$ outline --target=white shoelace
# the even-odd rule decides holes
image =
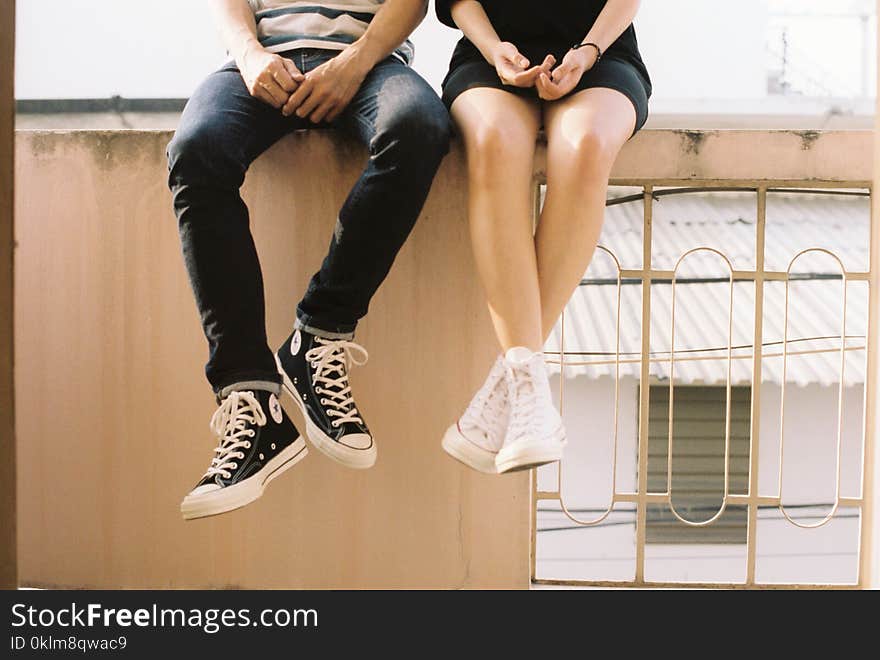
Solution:
[[[549,388],[536,381],[541,380],[541,374],[534,373],[537,368],[544,369],[543,363],[537,366],[533,362],[519,367],[509,367],[509,393],[512,410],[508,434],[508,438],[513,441],[547,424],[549,420],[545,419],[547,410],[552,406],[552,401],[546,400],[549,396]]]
[[[327,415],[336,418],[330,423],[335,428],[347,422],[363,423],[353,399],[348,378],[348,367],[352,365],[363,366],[369,358],[367,351],[360,345],[350,340],[332,340],[315,336],[317,346],[309,350],[305,356],[315,370],[314,382],[315,392],[328,398],[321,398],[321,404],[327,407]],[[360,360],[356,359],[356,354],[360,356]]]
[[[221,475],[227,479],[231,477],[231,470],[237,469],[236,459],[242,459],[246,456],[240,449],[248,449],[252,446],[249,439],[255,435],[255,431],[247,426],[254,424],[264,426],[267,422],[267,418],[254,394],[249,391],[233,391],[223,402],[214,414],[210,423],[211,429],[221,438],[218,447],[214,450],[216,455],[204,476]]]
[[[491,440],[498,440],[494,437],[499,432],[503,431],[502,418],[505,413],[505,406],[508,394],[504,382],[504,373],[503,366],[497,362],[483,386],[477,393],[462,417],[462,424],[478,428]]]

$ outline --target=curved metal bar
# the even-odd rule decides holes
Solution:
[[[615,360],[600,360],[596,361],[568,361],[567,366],[593,367],[615,365]],[[836,352],[840,349],[822,349],[791,351],[787,354],[793,356],[804,355],[815,355]],[[700,356],[696,357],[676,358],[677,363],[713,361],[719,359],[714,356]],[[855,346],[847,346],[846,352],[866,351],[865,344]],[[641,364],[641,359],[621,359],[619,364]],[[652,364],[667,363],[669,358],[652,358],[647,361]],[[783,353],[764,353],[762,359],[783,357]],[[733,356],[733,360],[751,360],[754,356],[750,354]],[[817,341],[830,339],[826,337],[810,337],[807,341]],[[546,360],[547,364],[560,364],[560,360]],[[861,337],[850,336],[846,339],[861,339]],[[715,352],[715,348],[705,352]],[[791,343],[804,340],[792,340]],[[833,339],[839,339],[836,335]]]
[[[835,515],[840,505],[842,432],[843,406],[845,381],[846,343],[846,322],[848,283],[848,274],[841,259],[835,253],[823,248],[810,248],[797,253],[789,264],[786,274],[785,297],[783,355],[783,361],[781,385],[779,470],[778,477],[780,502],[779,509],[788,522],[802,529],[816,529],[829,523]],[[841,319],[840,376],[839,380],[835,486],[835,504],[826,517],[816,523],[808,524],[801,523],[789,515],[783,503],[783,486],[785,430],[785,409],[788,351],[788,341],[790,297],[790,279],[791,271],[796,261],[806,254],[814,252],[825,254],[833,258],[840,268],[843,289]]]
[[[734,270],[732,264],[726,255],[716,249],[708,247],[698,247],[684,253],[677,262],[673,270],[672,283],[671,341],[669,363],[670,372],[667,472],[667,491],[669,498],[668,502],[670,510],[679,521],[692,527],[705,527],[717,521],[724,513],[728,504],[729,488],[729,468],[731,413],[731,390],[733,355],[733,314]],[[724,496],[720,508],[717,513],[707,520],[698,522],[687,520],[677,510],[673,502],[672,475],[674,408],[675,323],[677,273],[683,261],[696,252],[710,252],[722,258],[729,269],[729,305],[727,357],[726,400],[724,469]]]
[[[620,365],[621,296],[622,294],[621,277],[622,270],[620,262],[614,253],[600,244],[597,249],[604,251],[613,259],[618,272],[617,279],[616,339],[615,364],[613,435],[613,443],[611,467],[612,473],[610,502],[604,513],[592,520],[583,520],[574,515],[567,507],[564,500],[563,485],[563,461],[558,462],[558,485],[560,506],[565,516],[575,524],[586,527],[598,525],[608,518],[613,511],[615,503],[616,489],[617,459],[619,419]],[[564,388],[565,351],[564,338],[564,315],[561,335],[560,350],[560,413],[562,413],[562,392]]]

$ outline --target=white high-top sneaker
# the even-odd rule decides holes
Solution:
[[[442,448],[455,459],[478,471],[491,474],[497,474],[496,455],[503,443],[508,421],[508,388],[506,380],[506,369],[503,359],[500,355],[491,369],[486,381],[477,393],[460,419],[447,430],[442,441]]]
[[[496,469],[500,473],[529,469],[561,460],[565,443],[565,431],[559,414],[553,403],[543,355],[522,347],[509,349],[504,358],[510,413],[510,418],[503,444],[496,457]]]

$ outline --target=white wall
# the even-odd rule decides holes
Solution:
[[[766,59],[765,44],[767,20],[766,0],[739,0],[735,3],[700,0],[645,0],[636,24],[644,58],[649,67],[658,99],[706,99],[761,98],[766,95]]]
[[[30,0],[17,4],[16,97],[21,98],[101,98],[117,94],[129,97],[187,97],[200,80],[225,59],[207,8],[210,0],[153,0],[147,3],[130,0]],[[762,99],[766,94],[766,66],[767,0],[643,0],[637,26],[645,58],[655,82],[655,101],[662,112],[687,112],[689,100]],[[439,24],[432,11],[413,37],[417,47],[416,68],[438,89],[458,33]],[[859,62],[851,51],[848,30],[824,32],[821,62],[831,70],[856,69]]]
[[[117,95],[132,97],[187,97],[199,80],[223,61],[224,51],[216,37],[207,7],[211,0],[154,0],[145,3],[132,0],[31,0],[16,3],[16,98],[99,98]]]
[[[761,510],[758,528],[758,580],[772,582],[828,581],[838,582],[855,581],[858,543],[858,520],[853,509],[842,509],[832,522],[818,530],[802,530],[781,519],[777,510]],[[566,381],[563,410],[568,436],[562,493],[569,508],[605,508],[609,499],[614,396],[611,379],[591,380],[583,377]],[[837,402],[837,389],[829,386],[790,387],[786,394],[785,503],[798,504],[833,501]],[[565,579],[626,580],[634,576],[634,516],[622,506],[606,521],[613,524],[598,527],[539,533],[537,577]],[[739,581],[745,578],[745,546],[650,546],[647,550],[646,576],[650,579],[680,581]],[[858,496],[860,484],[863,390],[859,386],[845,390],[841,480],[843,496]],[[627,378],[621,383],[617,490],[635,492],[636,466],[638,401],[636,380]],[[774,496],[777,492],[780,387],[765,384],[762,391],[760,494]],[[572,527],[572,523],[558,511],[539,514],[538,528]],[[539,490],[556,490],[556,467],[539,470]],[[825,516],[826,510],[801,510],[797,513]],[[587,521],[597,514],[576,514]],[[552,502],[542,502],[541,508],[554,508]],[[558,377],[553,377],[554,390],[558,392]]]
[[[126,0],[43,0],[17,3],[16,97],[32,99],[47,98],[101,98],[117,95],[129,97],[187,97],[202,79],[226,60],[225,51],[216,35],[207,0],[152,0],[148,3]],[[458,33],[438,23],[432,13],[412,37],[417,45],[416,67],[438,90],[446,69]]]

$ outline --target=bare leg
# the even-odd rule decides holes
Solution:
[[[498,339],[504,350],[522,345],[538,352],[542,349],[541,302],[532,221],[532,178],[535,143],[540,124],[540,109],[537,103],[501,90],[476,87],[460,95],[452,105],[452,115],[463,137],[467,152],[469,181],[469,213],[472,244],[478,270],[486,292],[490,312]]]
[[[601,88],[585,90],[565,99],[546,105],[544,113],[548,143],[547,194],[537,233],[537,258],[542,309],[542,340],[547,338],[580,281],[594,254],[604,219],[608,182],[613,164],[621,148],[630,137],[635,127],[636,113],[631,101],[619,91]]]

